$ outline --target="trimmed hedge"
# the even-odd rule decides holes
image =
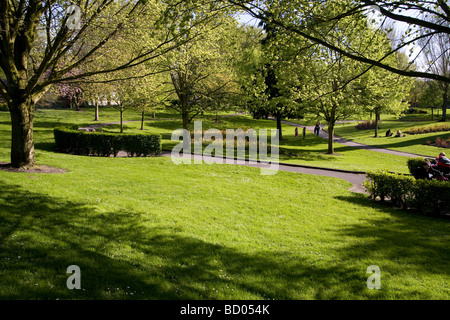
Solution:
[[[54,137],[58,149],[70,153],[81,155],[109,156],[112,155],[117,156],[118,152],[122,150],[127,152],[128,156],[140,156],[157,155],[161,153],[161,135],[151,134],[121,134],[97,132],[78,131],[76,126],[70,127],[60,127],[54,129]]]
[[[431,126],[423,127],[412,128],[404,131],[404,133],[412,134],[412,135],[416,134],[420,134],[438,132],[443,132],[450,131],[450,125],[447,123],[442,123],[444,124],[439,124]]]
[[[416,169],[423,166],[423,165],[426,161],[424,158],[420,157],[414,157],[416,158],[412,158],[408,159],[407,164],[409,171],[413,176],[414,174]]]
[[[450,206],[450,183],[445,181],[429,180],[417,180],[413,177],[404,175],[391,173],[384,171],[376,171],[365,174],[367,178],[363,184],[373,201],[378,197],[383,201],[388,198],[391,199],[391,202],[398,207],[411,209],[436,214],[440,213],[444,210],[449,210]]]

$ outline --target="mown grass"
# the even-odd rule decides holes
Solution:
[[[283,140],[280,141],[280,149],[279,162],[288,163],[318,167],[322,167],[354,171],[367,171],[376,169],[385,170],[402,173],[408,173],[405,157],[374,152],[350,147],[336,143],[334,156],[327,154],[328,147],[327,140],[317,136],[308,131],[304,140],[300,133],[299,138],[295,138],[294,133],[294,127],[287,124],[283,124]],[[272,120],[256,120],[247,115],[231,116],[221,116],[219,123],[216,123],[214,117],[200,117],[196,120],[201,121],[201,126],[204,131],[212,128],[222,130],[230,128],[253,129],[257,131],[261,129],[276,129],[276,122]],[[159,121],[146,121],[145,126],[146,132],[155,133],[160,133],[162,137],[163,150],[170,151],[180,142],[177,140],[172,142],[171,137],[173,131],[182,127],[182,121],[178,119],[177,120]],[[139,121],[125,123],[125,130],[128,132],[140,132],[140,123]],[[107,132],[119,132],[119,124],[114,124],[101,128]],[[190,130],[194,129],[193,123]]]
[[[435,157],[441,152],[448,152],[448,149],[431,146],[427,145],[427,140],[435,141],[439,137],[445,139],[450,137],[450,132],[439,132],[419,134],[412,135],[407,133],[405,137],[398,138],[394,137],[385,137],[385,133],[389,128],[395,134],[399,128],[403,133],[406,129],[425,127],[442,124],[434,120],[422,121],[402,121],[394,120],[388,116],[386,119],[383,119],[379,126],[380,127],[378,137],[374,139],[374,130],[359,130],[355,128],[356,123],[349,123],[339,124],[335,130],[336,135],[352,141],[374,146],[421,155]]]
[[[350,184],[340,179],[283,172],[270,176],[262,176],[259,169],[232,165],[174,165],[169,158],[95,158],[56,153],[52,150],[52,127],[65,123],[82,123],[87,120],[82,113],[55,111],[36,114],[37,162],[69,170],[62,174],[40,174],[0,172],[0,298],[5,299],[448,299],[450,287],[449,276],[449,221],[405,212],[374,204],[364,195],[348,192]],[[9,161],[9,130],[7,116],[0,112],[0,161]],[[81,290],[69,290],[66,286],[68,265],[78,265],[81,270]],[[378,265],[381,270],[381,290],[369,290],[366,285],[369,265]]]

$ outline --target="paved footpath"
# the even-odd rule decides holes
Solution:
[[[339,178],[348,181],[354,185],[348,190],[364,194],[365,190],[362,184],[366,177],[365,172],[354,172],[342,170],[329,169],[290,164],[279,163],[277,170],[283,171],[300,173]],[[204,161],[216,163],[224,163],[238,165],[243,165],[253,167],[270,169],[270,164],[259,162],[251,162],[247,160],[228,159],[191,154],[187,154],[182,157],[194,159],[201,159]],[[167,151],[163,151],[162,156],[171,156],[171,152]],[[174,156],[181,156],[177,154]]]
[[[395,155],[407,157],[416,157],[420,156],[425,157],[429,157],[433,158],[435,156],[423,155],[409,153],[393,150],[381,148],[374,146],[367,145],[351,141],[338,136],[334,135],[334,142],[348,146],[382,153]],[[323,138],[328,140],[329,136],[328,132],[323,129],[319,132],[319,136]],[[293,126],[302,127],[304,126],[290,121],[282,120],[283,123]],[[313,133],[314,133],[314,126],[306,126],[307,129]]]
[[[351,171],[322,168],[290,164],[284,163],[280,163],[277,169],[281,171],[284,171],[325,176],[339,178],[347,181],[353,184],[353,188],[348,189],[354,192],[362,193],[366,192],[362,184],[366,177],[364,172]],[[416,157],[420,155],[381,148],[373,146],[366,145],[347,140],[337,136],[334,136],[334,141],[340,144],[352,147],[378,152],[408,157]],[[203,159],[204,161],[224,163],[224,159],[220,159],[213,157],[203,157],[199,155],[188,154],[183,157],[190,157],[193,159]],[[267,164],[261,163],[252,163],[248,161],[239,161],[233,158],[233,164],[238,165],[243,165],[261,168],[267,167]],[[119,122],[111,122],[109,123],[95,124],[88,126],[82,129],[97,129],[104,126],[112,124],[116,124]],[[303,127],[302,125],[285,120],[282,120],[283,123],[293,126]],[[319,136],[325,139],[329,137],[328,133],[322,129],[320,132]],[[160,156],[171,156],[171,152],[165,151]],[[118,157],[127,157],[125,152],[119,152]],[[314,132],[314,126],[306,126],[309,131]],[[433,156],[424,156],[428,158]],[[161,121],[165,119],[157,119]]]

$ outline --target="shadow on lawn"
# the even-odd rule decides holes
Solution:
[[[368,217],[360,224],[350,224],[340,229],[337,236],[341,238],[349,237],[358,240],[338,251],[339,255],[349,260],[360,259],[370,259],[373,265],[377,265],[377,261],[388,261],[393,264],[383,271],[390,273],[385,282],[389,287],[389,277],[395,278],[402,274],[413,274],[425,281],[431,275],[439,275],[443,280],[450,275],[448,264],[450,253],[446,239],[449,235],[450,220],[416,214],[375,204],[364,195],[354,194],[347,196],[336,196],[337,199],[364,207],[378,208],[388,213],[387,217]],[[431,298],[423,292],[418,292],[411,289],[410,295],[418,294],[421,299]],[[446,285],[448,291],[449,282],[442,281],[442,286]],[[380,265],[382,272],[384,267]]]
[[[348,265],[332,265],[325,267],[316,267],[314,262],[291,252],[275,252],[264,251],[248,253],[178,234],[176,229],[159,228],[151,215],[119,210],[105,214],[98,213],[94,205],[80,202],[72,202],[25,190],[19,186],[0,181],[1,194],[0,199],[0,268],[2,272],[0,291],[1,299],[216,299],[224,296],[215,290],[224,290],[225,298],[234,298],[237,291],[241,298],[294,299],[304,296],[319,299],[339,299],[350,292],[357,296],[365,292],[365,272]],[[67,268],[71,265],[78,265],[81,270],[81,290],[70,290],[66,288]],[[147,219],[148,224],[143,224],[143,219]]]
[[[391,148],[408,147],[416,145],[425,145],[427,140],[434,142],[438,137],[445,138],[450,136],[450,132],[439,132],[433,135],[425,137],[421,137],[420,135],[413,135],[418,138],[411,139],[407,139],[403,137],[398,138],[396,137],[391,137],[387,138],[380,136],[384,140],[380,140],[380,143],[375,143],[363,148],[363,149],[386,148]],[[353,141],[356,139],[346,138],[346,140]],[[411,134],[407,136],[412,136]]]
[[[36,132],[37,131],[49,131],[44,129],[48,129],[52,130],[56,127],[72,126],[74,124],[70,122],[61,121],[61,119],[57,120],[59,121],[52,121],[38,120],[34,121],[33,126]],[[45,130],[40,130],[43,129]]]
[[[0,291],[1,299],[228,299],[298,299],[312,297],[316,299],[383,298],[386,291],[370,292],[366,287],[367,273],[347,260],[360,258],[352,253],[362,248],[345,248],[339,255],[343,258],[327,265],[292,251],[271,251],[262,249],[257,252],[245,252],[234,248],[206,242],[180,233],[181,229],[158,227],[158,218],[151,215],[151,207],[146,214],[117,209],[103,214],[97,212],[95,205],[81,202],[73,202],[30,191],[0,180],[0,247],[0,268],[2,272]],[[385,227],[386,234],[382,235],[383,242],[379,243],[377,229],[372,227],[349,226],[342,234],[366,238],[375,237],[374,245],[387,250],[392,256],[405,254],[417,230],[403,221],[398,231]],[[69,290],[66,286],[67,277],[66,270],[69,265],[78,265],[81,270],[81,290]],[[407,236],[400,246],[391,244],[406,231]],[[418,257],[419,265],[425,269],[430,266]],[[437,270],[448,273],[437,264]],[[402,297],[408,298],[408,292],[402,292]]]

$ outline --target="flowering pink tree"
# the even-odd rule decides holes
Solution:
[[[68,104],[70,108],[74,107],[78,111],[81,104],[82,104],[83,100],[83,93],[82,89],[76,86],[70,84],[64,83],[63,84],[59,84],[59,91],[61,95],[61,96]]]

